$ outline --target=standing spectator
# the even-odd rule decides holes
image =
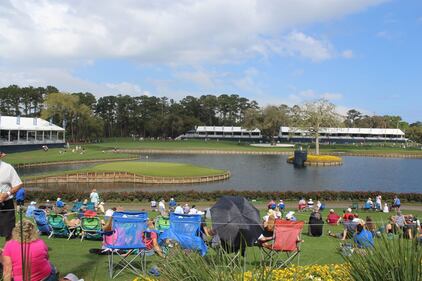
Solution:
[[[321,204],[320,200],[318,200],[316,206],[319,211],[323,210],[321,208],[322,206],[322,202]]]
[[[329,212],[329,213],[327,217],[327,223],[331,225],[338,225],[340,218],[340,216],[339,215],[335,213],[334,209],[330,209]]]
[[[13,227],[14,228],[16,220],[15,219],[15,208],[13,200],[13,196],[20,190],[23,184],[17,173],[13,167],[9,164],[1,160],[6,154],[0,151],[0,236],[6,237],[8,241],[11,237]]]
[[[12,233],[12,239],[6,242],[3,252],[3,280],[8,281],[12,280],[17,281],[23,281],[22,270],[22,265],[21,240],[26,241],[27,255],[26,268],[29,279],[27,280],[36,281],[54,281],[58,280],[55,269],[48,260],[48,248],[44,241],[38,237],[37,227],[30,220],[24,220],[22,223],[22,230],[23,238],[21,234],[20,224],[17,224]]]
[[[93,189],[91,193],[90,194],[90,202],[95,204],[96,209],[97,208],[99,201],[99,196],[96,190],[97,189]]]
[[[157,202],[153,199],[152,198],[151,203],[150,207],[151,205],[151,210],[153,211],[157,211]]]
[[[400,209],[401,204],[400,199],[396,196],[398,195],[395,195],[392,207],[393,208],[397,209],[398,212]]]
[[[177,205],[174,212],[176,214],[184,214],[184,210],[183,209],[180,205],[181,204],[177,204]]]
[[[378,195],[376,198],[375,206],[377,210],[381,211],[382,209],[382,199],[381,195]]]
[[[159,203],[158,206],[159,213],[163,216],[165,213],[166,212],[165,201],[163,198]]]

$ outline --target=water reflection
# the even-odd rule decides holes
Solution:
[[[173,185],[111,184],[55,184],[32,186],[35,188],[69,190],[89,190],[94,187],[102,191],[131,191],[142,190],[146,191],[163,190],[193,190],[204,191],[227,190],[247,190],[280,191],[292,190],[309,191],[329,189],[330,190],[374,190],[397,192],[421,192],[422,172],[422,159],[400,159],[380,158],[344,157],[344,165],[333,167],[309,167],[302,169],[294,169],[292,165],[286,163],[286,156],[282,155],[149,155],[148,160],[143,157],[142,161],[155,161],[183,162],[231,171],[232,177],[226,181],[202,184]],[[52,167],[39,167],[34,170],[26,169],[20,169],[21,175],[58,170],[62,170],[70,167],[57,165]],[[93,164],[70,165],[73,170]]]

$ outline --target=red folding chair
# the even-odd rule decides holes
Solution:
[[[295,257],[299,255],[300,251],[301,233],[304,226],[304,221],[297,221],[297,222],[286,220],[280,219],[276,219],[274,227],[274,232],[272,248],[270,249],[262,247],[262,250],[264,254],[263,256],[269,259],[270,265],[276,268],[284,267],[291,263]]]

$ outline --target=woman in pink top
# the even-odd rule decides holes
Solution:
[[[12,239],[5,244],[2,255],[3,269],[3,275],[4,281],[11,281],[13,277],[13,281],[56,281],[58,280],[55,269],[50,263],[48,259],[48,250],[47,246],[43,240],[39,239],[36,227],[31,221],[25,220],[23,222],[23,236],[21,238],[20,224],[18,223],[13,230],[12,235]],[[25,274],[26,278],[23,278],[22,271],[22,267],[21,242],[22,238],[25,242],[23,245],[27,263],[25,267]]]

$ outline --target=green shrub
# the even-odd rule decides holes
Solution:
[[[422,281],[422,247],[413,240],[395,239],[390,240],[384,237],[376,244],[374,249],[363,254],[354,253],[351,257],[344,258],[351,264],[351,270],[350,272],[353,280],[358,281],[376,281],[380,280],[389,281]]]

